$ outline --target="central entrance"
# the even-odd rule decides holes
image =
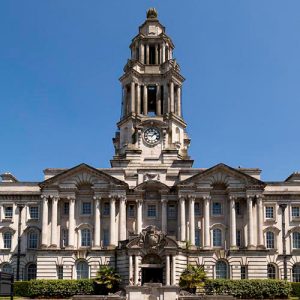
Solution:
[[[142,285],[145,283],[163,283],[163,268],[155,268],[149,267],[146,267],[142,268]]]

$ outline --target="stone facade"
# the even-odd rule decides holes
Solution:
[[[146,20],[140,27],[130,46],[131,56],[124,68],[124,73],[120,79],[123,88],[122,115],[117,125],[118,129],[113,140],[115,152],[109,169],[99,169],[83,164],[70,169],[44,169],[45,180],[41,182],[20,182],[10,173],[1,174],[0,187],[0,269],[17,274],[18,243],[20,247],[20,279],[43,278],[49,279],[94,277],[100,265],[110,264],[121,274],[124,284],[135,286],[150,282],[160,282],[166,285],[177,285],[181,273],[189,263],[203,265],[209,278],[285,278],[300,281],[300,173],[294,173],[282,182],[261,182],[259,169],[232,168],[224,164],[219,164],[209,169],[192,168],[193,162],[188,154],[190,140],[186,132],[186,124],[181,113],[182,101],[181,92],[184,79],[180,72],[180,68],[173,56],[174,44],[158,20],[155,10],[149,10]]]

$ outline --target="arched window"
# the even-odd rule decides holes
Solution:
[[[38,234],[35,230],[31,230],[30,232],[29,230],[28,237],[28,248],[30,249],[34,249],[38,248]]]
[[[268,279],[276,279],[277,275],[276,270],[276,266],[273,264],[268,264],[267,267],[267,273]]]
[[[27,280],[37,279],[36,278],[37,268],[35,263],[31,263],[27,265]]]
[[[10,231],[6,231],[3,235],[3,244],[5,249],[11,249],[12,243],[12,233]]]
[[[298,264],[294,264],[292,270],[293,283],[294,282],[300,282],[300,264],[296,263]]]
[[[226,262],[221,260],[216,263],[216,279],[224,279],[228,278],[228,267]]]
[[[91,246],[91,233],[89,229],[82,229],[81,232],[81,246],[85,247],[90,246]]]
[[[300,247],[300,232],[293,232],[292,236],[293,242],[293,248],[295,249],[299,249]]]
[[[1,268],[2,272],[8,273],[12,274],[13,272],[11,265],[8,263],[4,263]]]
[[[77,279],[80,279],[89,278],[89,267],[86,261],[79,261],[77,264],[76,270],[77,272]]]
[[[275,247],[275,242],[274,233],[270,231],[267,231],[266,234],[266,248],[269,249],[274,249]]]
[[[213,229],[213,246],[216,247],[221,247],[222,245],[222,233],[221,229],[216,228],[218,229]]]

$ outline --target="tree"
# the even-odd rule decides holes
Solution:
[[[116,292],[121,282],[121,278],[119,274],[117,274],[115,270],[111,267],[106,265],[102,265],[99,269],[97,273],[97,277],[95,279],[97,294],[101,294],[106,295],[110,292]]]
[[[181,288],[190,292],[194,293],[197,291],[203,291],[206,279],[207,279],[205,271],[203,266],[198,266],[188,265],[187,267],[182,273],[180,277],[179,284]]]

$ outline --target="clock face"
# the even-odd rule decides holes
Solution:
[[[160,131],[156,128],[149,128],[144,131],[144,140],[150,145],[154,145],[158,143],[160,139]]]

